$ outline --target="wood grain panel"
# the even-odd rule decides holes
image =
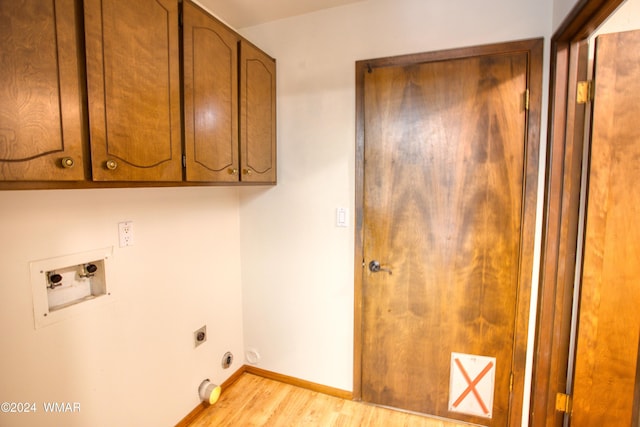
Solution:
[[[84,177],[82,153],[82,117],[78,62],[78,40],[76,32],[76,6],[74,0],[20,1],[0,1],[0,180],[79,180]],[[70,158],[74,163],[72,168],[62,168],[62,158]]]
[[[242,169],[241,174],[241,182],[255,182],[276,183],[276,100],[275,61],[249,43],[242,40],[240,50],[241,62],[240,73],[241,91],[240,120],[241,133],[240,140]]]
[[[601,36],[597,38],[595,68],[596,96],[593,107],[592,135],[584,258],[581,289],[572,426],[629,425],[632,416],[638,353],[638,339],[640,332],[640,312],[637,307],[640,300],[640,266],[638,262],[640,255],[640,192],[636,184],[640,179],[640,130],[637,125],[640,108],[636,95],[640,89],[640,58],[637,54],[637,48],[640,44],[640,31]]]
[[[222,24],[190,2],[185,2],[183,6],[184,34],[184,93],[186,176],[189,181],[224,181],[233,182],[239,180],[238,145],[238,37]]]
[[[523,96],[527,86],[528,57],[525,52],[400,66],[375,68],[364,76],[365,168],[363,238],[365,263],[376,258],[394,274],[365,272],[363,280],[363,400],[486,425],[504,426],[508,423],[510,396],[510,375],[513,368],[516,315],[520,279],[525,172],[527,116],[524,109]],[[448,412],[449,368],[451,351],[497,357],[495,401],[491,420]]]
[[[176,0],[142,0],[134,3],[124,0],[86,0],[85,5],[85,20],[93,176],[93,180],[147,180],[174,181],[182,179],[182,159],[178,33],[178,4]],[[117,162],[116,170],[109,170],[104,166],[108,160]]]

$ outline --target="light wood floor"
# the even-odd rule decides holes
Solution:
[[[336,426],[367,426],[394,427],[398,426],[425,427],[468,427],[468,424],[458,424],[391,410],[353,401],[342,399],[250,374],[245,372],[237,381],[223,392],[218,402],[199,415],[190,425],[190,427],[213,427],[230,426],[239,427],[262,426],[319,426],[323,427]]]

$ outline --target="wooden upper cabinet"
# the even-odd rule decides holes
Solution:
[[[185,132],[186,180],[194,181],[237,182],[239,178],[238,143],[238,36],[218,21],[190,2],[184,1],[183,6],[184,127]]]
[[[182,181],[182,151],[180,106],[179,45],[178,0],[84,0],[89,121],[93,179],[99,181]]]
[[[38,181],[21,188],[60,187],[77,186],[60,181],[82,181],[84,186],[125,186],[130,182],[276,183],[276,140],[275,61],[189,0],[53,0],[45,2],[33,0],[0,1],[0,181]],[[183,14],[182,41],[180,31],[180,6]]]
[[[82,110],[78,62],[78,36],[76,30],[76,8],[74,0],[38,1],[13,0],[0,2],[0,181],[81,180],[85,178],[83,160]]]
[[[248,42],[242,40],[240,46],[240,138],[241,182],[276,183],[276,65],[274,60]]]

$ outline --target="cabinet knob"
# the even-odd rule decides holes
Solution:
[[[63,168],[72,168],[74,165],[74,160],[70,157],[64,157],[63,159],[62,157],[61,163]]]
[[[249,169],[243,169],[243,171],[242,171],[244,175],[251,175],[252,173],[253,172]]]
[[[107,160],[105,166],[106,164],[106,168],[113,171],[113,170],[117,169],[118,165],[116,161],[114,160]]]
[[[229,168],[228,170],[229,174],[233,175],[237,175],[238,171],[238,169],[236,168]]]

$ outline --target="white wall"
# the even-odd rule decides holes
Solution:
[[[592,38],[602,34],[635,30],[640,29],[640,0],[625,0],[625,2],[620,5],[613,15],[608,18],[597,30],[593,35]]]
[[[354,212],[355,114],[355,60],[538,37],[550,37],[553,2],[524,0],[494,0],[479,2],[475,0],[372,0],[243,29],[242,33],[277,59],[279,186],[268,191],[241,189],[241,238],[245,344],[261,353],[259,367],[345,390],[352,390],[353,354],[353,282],[354,227],[343,229],[334,227],[336,206],[347,206]],[[543,113],[542,129],[546,129],[546,108]],[[543,105],[547,100],[545,83]],[[548,61],[543,67],[547,75]]]
[[[0,272],[0,402],[36,402],[38,411],[34,414],[9,414],[0,412],[0,426],[22,427],[57,426],[81,427],[144,426],[173,426],[198,404],[197,388],[203,378],[222,382],[233,370],[222,370],[220,363],[225,351],[230,350],[237,356],[233,369],[240,366],[243,352],[240,281],[238,193],[236,189],[212,188],[126,189],[0,192],[0,234],[2,238]],[[110,271],[113,300],[84,314],[35,330],[28,262],[100,248],[114,245]],[[135,247],[118,248],[117,223],[124,220],[134,221]],[[80,402],[81,412],[73,414],[44,414],[43,402]],[[205,323],[208,327],[208,341],[195,350],[192,333]]]
[[[571,12],[578,2],[578,0],[553,0],[553,28],[554,30],[558,29],[565,19],[570,12]]]

